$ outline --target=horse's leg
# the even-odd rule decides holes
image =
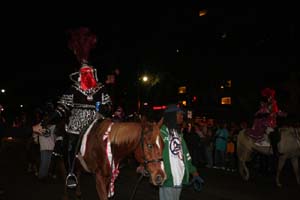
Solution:
[[[108,200],[108,196],[106,187],[108,182],[108,179],[101,175],[100,169],[99,171],[98,169],[95,175],[96,179],[96,187],[98,196],[100,200]]]
[[[285,163],[286,159],[286,157],[284,156],[280,156],[278,160],[278,164],[276,176],[276,184],[278,187],[282,187],[282,184],[280,182],[280,177],[281,171]]]
[[[246,162],[245,161],[241,161],[240,159],[239,166],[239,171],[244,180],[248,181],[250,176],[248,168],[246,165]]]
[[[66,183],[67,172],[66,169],[64,162],[64,160],[63,159],[59,159],[57,165],[59,174],[63,181],[64,187],[63,195],[62,198],[63,200],[67,200],[69,199],[68,196],[68,189],[65,183]]]
[[[292,159],[291,157],[291,162],[293,167],[294,173],[295,174],[298,185],[300,185],[300,181],[299,170],[298,157],[293,157]]]

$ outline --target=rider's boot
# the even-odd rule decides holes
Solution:
[[[78,135],[70,135],[69,141],[68,154],[69,171],[67,176],[66,179],[66,185],[69,189],[73,189],[76,188],[78,183],[77,178],[74,172],[75,164],[77,158],[76,157],[76,156],[78,152],[78,144],[80,139],[79,139]]]

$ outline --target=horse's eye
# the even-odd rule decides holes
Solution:
[[[150,149],[154,148],[153,147],[153,145],[151,144],[147,144],[147,147]]]

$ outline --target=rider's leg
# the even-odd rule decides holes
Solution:
[[[67,187],[71,188],[75,188],[77,185],[77,179],[74,173],[75,162],[77,151],[78,147],[77,149],[79,137],[79,136],[74,134],[70,134],[69,136],[68,147],[68,174],[66,179],[66,183]]]

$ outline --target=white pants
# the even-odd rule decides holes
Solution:
[[[180,200],[180,196],[182,188],[183,187],[160,187],[159,190],[159,200]]]

